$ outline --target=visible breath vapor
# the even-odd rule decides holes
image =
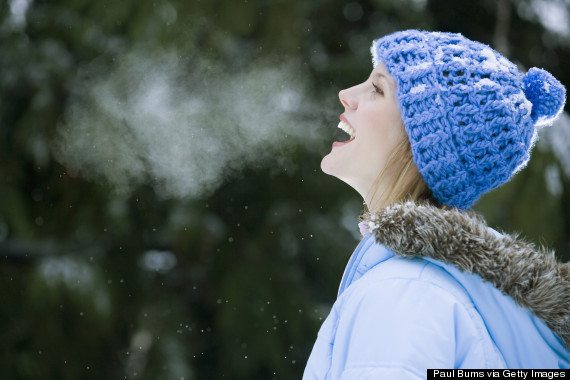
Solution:
[[[88,178],[105,179],[121,192],[128,192],[138,185],[151,182],[161,197],[198,197],[213,191],[228,177],[247,166],[265,167],[280,166],[287,162],[291,149],[300,144],[319,150],[324,140],[318,124],[323,118],[323,112],[308,100],[302,80],[292,65],[250,67],[247,71],[229,73],[207,61],[183,60],[174,51],[151,55],[139,52],[131,53],[119,60],[113,70],[96,74],[86,70],[89,75],[80,75],[60,129],[55,151],[59,159],[69,168]]]

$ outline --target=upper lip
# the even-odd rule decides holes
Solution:
[[[352,125],[347,119],[344,115],[345,114],[341,114],[339,117],[339,119],[345,122],[349,125],[354,129],[354,127]]]

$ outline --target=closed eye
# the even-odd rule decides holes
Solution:
[[[378,86],[376,84],[372,83],[372,84],[374,88],[375,92],[381,95],[385,94],[384,93],[382,89]]]

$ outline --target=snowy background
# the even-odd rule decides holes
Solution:
[[[320,172],[319,162],[338,133],[339,90],[365,80],[370,71],[370,40],[399,29],[414,28],[458,32],[499,49],[524,70],[534,66],[545,68],[570,87],[570,0],[465,0],[367,0],[357,1],[323,0],[120,0],[8,0],[0,3],[0,295],[0,379],[299,379],[319,328],[333,303],[344,266],[359,238],[357,225],[362,203],[355,192],[339,181]],[[556,250],[561,259],[570,260],[570,116],[566,112],[553,127],[543,128],[529,165],[508,184],[483,197],[475,206],[496,229],[519,232],[530,240]]]

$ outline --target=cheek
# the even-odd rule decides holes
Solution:
[[[399,119],[396,118],[388,123],[377,128],[368,135],[363,150],[365,151],[365,155],[369,158],[369,164],[374,166],[380,170],[385,166],[390,156],[401,141],[406,138],[405,130]]]
[[[396,136],[390,127],[384,125],[378,126],[367,135],[365,140],[362,142],[364,146],[363,149],[368,157],[369,157],[374,161],[382,160],[382,159],[390,154],[392,143]]]
[[[379,171],[383,168],[391,151],[389,146],[386,141],[382,139],[378,136],[374,136],[377,138],[369,138],[365,147],[362,149],[363,155],[366,159],[366,163],[370,170],[374,172]]]

